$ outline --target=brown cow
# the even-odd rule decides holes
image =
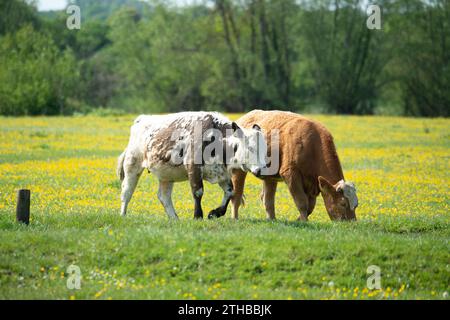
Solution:
[[[237,122],[240,127],[250,128],[256,123],[261,127],[265,135],[268,146],[268,152],[271,152],[271,130],[279,129],[279,166],[278,171],[275,175],[259,176],[263,181],[263,190],[261,196],[264,203],[268,219],[275,219],[275,211],[274,200],[278,181],[284,181],[287,185],[296,205],[300,213],[299,220],[307,221],[308,216],[313,212],[316,202],[316,198],[321,191],[328,214],[331,220],[356,220],[355,209],[358,204],[355,186],[351,183],[345,182],[341,166],[331,134],[324,126],[317,122],[291,112],[254,110],[240,118]],[[234,170],[233,175],[234,195],[232,199],[232,215],[236,220],[238,217],[238,209],[242,201],[246,172],[239,170]]]

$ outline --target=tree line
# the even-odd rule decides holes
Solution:
[[[90,112],[99,108],[130,112],[173,112],[181,110],[215,110],[242,112],[254,108],[349,114],[387,114],[417,116],[450,116],[450,0],[377,0],[381,12],[381,30],[367,28],[367,0],[217,0],[179,6],[177,2],[124,0],[100,1],[78,0],[73,2],[81,7],[81,30],[69,30],[66,26],[66,11],[39,13],[33,3],[22,0],[5,0],[0,2],[0,115],[70,114]]]

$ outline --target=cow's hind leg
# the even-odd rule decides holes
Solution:
[[[286,183],[297,208],[300,213],[298,220],[303,221],[308,221],[308,207],[309,209],[308,197],[304,190],[302,178],[300,174],[290,172],[282,177]]]
[[[232,183],[234,191],[231,199],[232,205],[232,218],[237,219],[238,219],[238,213],[239,207],[243,202],[243,192],[247,173],[243,171],[239,170],[236,170],[233,172]]]
[[[159,182],[158,198],[164,207],[165,211],[169,218],[178,219],[178,217],[173,206],[171,195],[172,195],[173,186],[174,182],[160,181]]]
[[[218,218],[226,214],[228,204],[233,194],[233,185],[231,181],[232,180],[225,180],[218,183],[224,192],[223,198],[220,206],[217,208],[211,211],[208,216],[209,219],[214,218]]]
[[[139,158],[130,154],[126,154],[123,166],[124,174],[124,178],[122,182],[121,189],[122,189],[121,194],[121,215],[124,216],[126,215],[127,208],[135,189],[140,176],[141,176],[143,169]]]
[[[267,219],[272,220],[276,219],[275,218],[275,195],[277,187],[277,181],[268,179],[266,179],[265,181],[264,179],[262,198],[265,208],[267,216]]]

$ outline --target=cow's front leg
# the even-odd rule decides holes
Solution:
[[[195,205],[194,212],[194,219],[203,219],[203,213],[201,205],[201,201],[203,194],[203,182],[201,168],[199,165],[189,165],[187,168],[188,172],[188,176],[191,188],[191,191],[194,198]]]
[[[218,218],[226,214],[228,204],[230,200],[233,195],[233,185],[231,179],[229,179],[219,182],[220,186],[224,192],[224,195],[222,201],[221,206],[211,211],[208,216],[209,219],[214,218]]]

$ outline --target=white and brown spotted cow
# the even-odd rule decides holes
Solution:
[[[201,203],[203,192],[203,180],[213,183],[218,183],[224,192],[223,200],[220,206],[209,213],[208,218],[217,217],[224,215],[233,192],[231,177],[231,170],[238,169],[258,175],[265,166],[266,144],[259,125],[255,125],[247,129],[242,129],[235,123],[218,113],[212,112],[182,112],[166,115],[141,115],[134,122],[132,127],[128,146],[118,159],[117,173],[122,182],[121,204],[121,215],[126,214],[128,204],[131,198],[141,174],[145,168],[159,179],[158,196],[169,218],[177,218],[171,197],[174,182],[189,180],[192,193],[195,200],[194,218],[203,218]]]

